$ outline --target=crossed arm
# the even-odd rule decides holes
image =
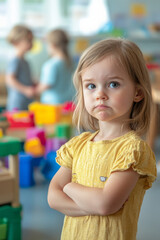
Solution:
[[[71,170],[63,167],[61,167],[57,174],[53,178],[50,184],[48,195],[48,201],[51,208],[55,208],[56,210],[60,211],[66,215],[74,216],[95,215],[101,215],[103,216],[112,214],[118,211],[124,204],[127,200],[131,192],[136,184],[140,175],[131,168],[125,171],[120,172],[120,171],[112,173],[105,184],[104,188],[96,188],[88,187],[75,183],[71,183]]]
[[[82,209],[69,197],[63,192],[63,189],[65,185],[71,182],[71,171],[69,168],[61,167],[57,173],[55,175],[51,181],[49,186],[48,195],[48,202],[50,207],[59,211],[69,216],[82,216],[89,215],[87,212]]]

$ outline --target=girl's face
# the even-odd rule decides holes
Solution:
[[[84,101],[85,107],[88,113],[100,121],[113,122],[118,122],[122,123],[125,119],[129,119],[133,104],[134,101],[137,102],[141,100],[142,96],[140,97],[138,93],[138,89],[133,81],[120,65],[119,65],[114,57],[107,57],[102,60],[94,65],[89,67],[82,72],[82,81]]]

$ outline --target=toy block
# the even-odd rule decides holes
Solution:
[[[22,152],[19,155],[19,177],[20,179],[19,183],[20,187],[25,187],[23,188],[33,186],[35,183],[34,178],[34,174],[33,174],[34,172],[33,157],[30,155],[26,153]]]
[[[61,146],[67,142],[67,138],[53,138],[53,147],[52,151],[57,151]]]
[[[0,129],[0,138],[3,137],[3,132],[1,128]]]
[[[21,148],[21,144],[19,139],[17,138],[15,138],[6,136],[1,138],[0,139],[0,157],[11,155],[15,155],[19,153]]]
[[[39,138],[35,137],[35,138],[30,139],[25,142],[24,147],[25,151],[30,154],[34,156],[43,156],[45,152],[45,148],[41,143]]]
[[[55,127],[55,133],[56,137],[61,138],[63,138],[70,139],[71,135],[71,125],[66,123],[60,123],[62,124],[57,124]]]
[[[43,166],[41,171],[43,175],[44,175],[46,179],[50,181],[57,171],[59,170],[60,166],[56,161],[56,153],[57,152],[53,151],[49,153],[48,153],[46,157],[46,159],[43,163]]]
[[[29,139],[31,139],[35,137],[39,138],[40,141],[43,146],[45,146],[46,142],[46,138],[44,129],[40,128],[37,128],[36,127],[32,128],[26,129],[26,137],[27,141]]]
[[[34,113],[35,124],[38,125],[50,124],[54,124],[60,121],[61,115],[61,110],[62,106],[60,105],[54,105],[44,104],[36,102],[29,104],[29,108],[28,106],[30,112]]]
[[[75,109],[75,104],[72,102],[66,102],[65,104],[64,102],[62,109],[62,113],[73,113],[73,112]]]
[[[37,157],[33,156],[32,155],[33,161],[33,167],[39,167],[44,159],[44,157],[42,156]]]
[[[75,108],[75,106],[73,102],[67,102],[63,104],[61,118],[61,123],[67,123],[72,125],[72,120],[73,112]]]
[[[51,124],[47,125],[43,125],[44,131],[45,129],[46,138],[53,138],[55,135],[55,124]]]
[[[49,138],[46,140],[45,153],[45,157],[49,152],[53,151],[53,138]]]
[[[19,207],[13,208],[13,207],[9,205],[5,205],[0,207],[0,219],[5,219],[5,222],[7,226],[3,226],[3,228],[4,232],[6,227],[7,227],[7,236],[6,240],[21,240],[21,218],[22,206],[20,205]],[[0,231],[0,235],[1,237],[1,233]],[[5,235],[5,231],[3,234]],[[5,240],[5,239],[6,238],[2,239]]]
[[[11,112],[6,112],[5,111],[4,116],[6,116],[10,125],[10,128],[16,128],[33,127],[34,125],[34,114],[30,112],[26,111],[13,111]]]
[[[45,157],[49,152],[53,151],[57,151],[61,146],[67,142],[67,139],[65,138],[51,138],[47,139],[46,143],[45,152]]]

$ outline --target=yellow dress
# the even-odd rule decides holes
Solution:
[[[65,216],[61,238],[61,240],[136,240],[137,224],[141,206],[146,189],[150,188],[156,177],[156,164],[155,157],[152,151],[145,141],[144,141],[132,131],[123,136],[110,140],[94,142],[92,140],[97,133],[85,132],[73,138],[59,149],[57,152],[57,162],[61,165],[72,169],[72,181],[86,186],[103,188],[111,173],[115,171],[124,171],[131,167],[141,175],[136,185],[130,195],[128,200],[120,210],[114,214],[106,216],[91,216],[73,217]]]

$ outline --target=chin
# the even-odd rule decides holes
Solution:
[[[100,121],[108,121],[109,119],[108,113],[107,115],[105,112],[99,112],[99,114],[95,117]]]

